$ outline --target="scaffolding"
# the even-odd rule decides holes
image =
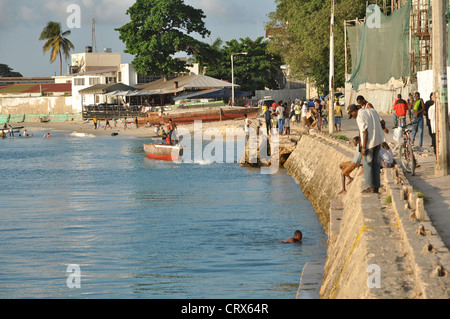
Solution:
[[[430,0],[412,0],[412,7],[410,21],[410,46],[411,68],[411,75],[416,79],[417,72],[428,70],[432,69],[431,26],[431,13]]]
[[[409,47],[411,66],[411,75],[410,82],[415,83],[417,79],[417,72],[422,71],[429,70],[432,68],[432,64],[431,17],[431,11],[430,0],[411,0],[412,8],[411,6],[409,41]],[[389,15],[394,11],[404,6],[408,0],[383,0],[381,1],[376,1],[385,15]],[[349,46],[348,44],[346,30],[347,32],[347,26],[354,26],[366,22],[366,18],[360,19],[356,18],[355,20],[348,20],[344,21],[345,39],[345,66],[346,76],[349,77],[348,56]],[[368,0],[366,5],[369,5]]]

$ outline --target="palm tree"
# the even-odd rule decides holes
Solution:
[[[50,50],[51,50],[50,60],[52,64],[59,54],[60,60],[60,75],[62,75],[62,53],[64,53],[66,61],[69,58],[70,50],[74,49],[74,45],[66,37],[70,35],[71,31],[69,30],[62,32],[61,24],[57,22],[48,22],[47,26],[43,30],[40,36],[40,40],[47,40],[43,48],[44,54]]]

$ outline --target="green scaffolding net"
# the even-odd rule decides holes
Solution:
[[[359,89],[359,85],[366,83],[379,84],[385,84],[392,78],[400,78],[410,76],[411,70],[409,50],[409,33],[411,6],[411,0],[388,16],[384,15],[376,4],[368,7],[366,21],[356,26],[347,26],[347,31],[350,50],[351,54],[352,74],[349,80],[355,90]]]

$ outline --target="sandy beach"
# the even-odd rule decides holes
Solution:
[[[74,132],[88,134],[96,136],[110,136],[115,133],[119,136],[129,136],[143,138],[155,136],[154,126],[149,127],[141,126],[137,128],[134,124],[127,124],[127,128],[124,128],[123,123],[118,122],[116,128],[113,122],[110,122],[112,128],[105,128],[105,122],[101,120],[99,129],[94,129],[94,125],[92,122],[88,123],[81,121],[72,121],[70,122],[59,122],[37,123],[23,123],[11,124],[14,126],[24,126],[28,133],[32,133],[36,131],[49,131],[50,133],[55,131]],[[237,130],[244,135],[244,120],[232,120],[230,121],[214,122],[201,124],[202,130],[204,132],[209,129],[217,129],[224,133],[228,130],[226,129]],[[194,124],[190,124],[186,125],[178,125],[179,129],[183,128],[189,130],[192,134],[194,131]]]

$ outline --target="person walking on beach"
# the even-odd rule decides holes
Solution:
[[[94,125],[94,129],[97,130],[98,126],[98,120],[97,116],[94,116],[93,121]]]
[[[419,146],[422,147],[423,143],[423,137],[424,115],[425,108],[424,104],[423,99],[420,98],[420,93],[416,91],[415,96],[416,101],[413,108],[413,121],[412,134],[411,138],[412,140],[412,144],[413,146],[418,132],[419,134]]]
[[[135,120],[136,130],[138,127],[138,123],[139,125],[138,119],[136,116]]]
[[[112,128],[112,127],[109,122],[109,120],[107,117],[105,120],[105,126],[104,130],[108,129],[107,128],[108,126],[111,130]]]
[[[380,157],[380,151],[381,145],[385,140],[384,132],[382,131],[388,132],[384,125],[384,121],[382,121],[377,112],[372,108],[363,109],[353,104],[348,107],[349,119],[355,118],[360,132],[361,153],[363,160],[365,184],[369,187],[362,193],[378,193],[381,186],[380,173],[381,168]]]

